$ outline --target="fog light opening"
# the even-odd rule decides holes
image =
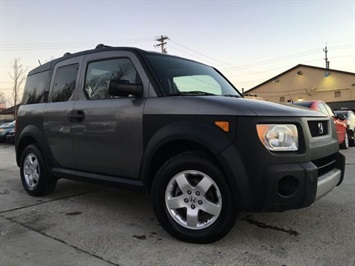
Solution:
[[[295,194],[299,186],[299,181],[293,176],[286,176],[282,178],[281,178],[278,183],[278,187],[277,191],[279,195],[280,195],[283,197],[290,197]]]

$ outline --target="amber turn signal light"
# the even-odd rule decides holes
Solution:
[[[229,122],[227,121],[215,121],[215,125],[222,129],[223,131],[228,132],[229,132]]]

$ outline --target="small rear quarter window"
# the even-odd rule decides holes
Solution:
[[[50,80],[50,70],[38,73],[37,73],[27,77],[22,102],[24,104],[33,104],[40,103],[44,101],[44,91],[49,90]]]

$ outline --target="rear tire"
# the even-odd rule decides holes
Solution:
[[[340,144],[340,148],[343,149],[348,149],[349,147],[349,143],[348,134],[345,132],[344,142]]]
[[[48,194],[52,192],[56,186],[57,180],[48,174],[48,170],[45,164],[41,153],[37,145],[33,144],[26,147],[22,154],[21,159],[20,169],[21,175],[21,179],[23,186],[27,193],[33,196],[43,196]]]
[[[233,195],[223,173],[209,157],[204,154],[196,152],[186,152],[175,156],[169,160],[160,168],[155,177],[152,187],[152,198],[154,211],[159,222],[166,231],[177,239],[188,242],[199,243],[210,243],[218,240],[225,236],[231,229],[234,225],[237,215],[234,199]]]
[[[355,129],[349,132],[351,133],[348,135],[352,134],[352,136],[353,137],[349,138],[349,146],[353,146],[351,147],[355,146]]]

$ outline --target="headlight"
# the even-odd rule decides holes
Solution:
[[[257,129],[258,135],[260,140],[267,149],[273,151],[298,151],[298,133],[296,125],[284,124],[261,124],[257,125]]]

